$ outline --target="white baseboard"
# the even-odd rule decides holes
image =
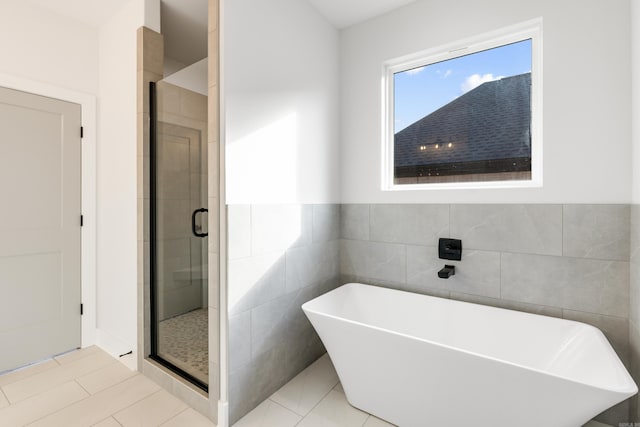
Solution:
[[[120,361],[132,370],[137,372],[137,356],[135,347],[128,344],[110,334],[99,329],[97,332],[97,345],[109,354]],[[131,354],[125,354],[131,352]]]
[[[228,402],[218,400],[218,422],[217,427],[229,427],[229,411]]]

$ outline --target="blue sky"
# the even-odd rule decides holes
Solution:
[[[485,82],[524,73],[531,71],[531,40],[526,40],[516,43],[468,55],[395,74],[394,78],[395,112],[394,134],[474,88]]]

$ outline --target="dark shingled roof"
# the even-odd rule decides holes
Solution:
[[[450,163],[479,162],[495,159],[531,158],[531,136],[530,132],[531,110],[531,74],[527,73],[485,83],[459,97],[446,105],[395,134],[395,167],[440,165]],[[453,147],[447,147],[450,141]],[[435,144],[439,144],[439,148],[435,149]],[[420,146],[427,146],[422,151]]]

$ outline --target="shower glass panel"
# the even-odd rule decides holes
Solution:
[[[162,81],[151,85],[150,91],[151,101],[150,181],[151,241],[152,280],[151,305],[151,358],[184,377],[201,388],[207,390],[208,384],[208,294],[207,179],[207,100],[205,96],[166,82]]]

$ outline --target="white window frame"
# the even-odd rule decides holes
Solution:
[[[382,191],[430,190],[437,189],[474,189],[542,187],[543,183],[542,92],[542,18],[533,20],[442,46],[387,61],[383,64],[382,87]],[[440,183],[394,184],[394,74],[494,48],[525,40],[532,40],[532,53],[531,122],[532,157],[531,162],[531,180],[517,180]]]

